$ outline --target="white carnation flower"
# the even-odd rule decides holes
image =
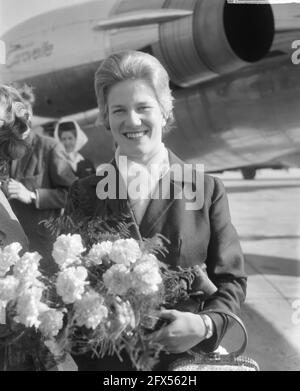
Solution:
[[[27,293],[28,289],[35,287],[43,290],[44,286],[38,279],[41,275],[38,269],[39,268],[39,264],[41,257],[39,253],[35,252],[30,253],[26,252],[17,262],[13,269],[14,278],[15,276],[19,280],[18,295],[19,296]]]
[[[132,284],[137,294],[149,295],[158,292],[159,288],[162,283],[162,278],[160,273],[159,266],[157,260],[155,256],[151,254],[146,254],[148,255],[144,255],[138,263],[134,265],[132,272]]]
[[[45,288],[45,286],[42,282],[35,278],[30,278],[30,275],[28,275],[20,280],[19,279],[19,284],[17,290],[17,295],[18,297],[23,295],[29,292],[38,300],[42,297],[42,293]]]
[[[73,303],[77,300],[80,300],[87,284],[86,280],[88,275],[87,271],[84,267],[80,266],[78,267],[70,267],[60,272],[57,277],[56,286],[57,293],[61,296],[64,303],[68,304]]]
[[[9,270],[11,266],[15,264],[19,259],[20,258],[18,254],[22,248],[22,247],[19,242],[14,242],[9,245],[5,246],[2,250],[0,247],[0,277],[5,275]]]
[[[106,241],[96,244],[93,245],[88,255],[89,260],[95,264],[101,264],[104,257],[109,255],[112,248],[112,242],[110,241]]]
[[[40,276],[41,276],[41,274],[38,269],[39,267],[39,263],[41,259],[41,255],[40,254],[36,252],[31,252],[33,253],[26,252],[16,263],[13,269],[13,272],[14,276],[20,280],[28,280],[32,281],[33,280]]]
[[[91,291],[83,295],[82,299],[74,303],[76,321],[79,326],[85,326],[88,328],[96,329],[96,328],[103,320],[107,318],[108,314],[108,310],[104,303],[104,298],[94,291]]]
[[[55,242],[53,246],[52,256],[57,264],[58,264],[61,270],[75,263],[80,263],[79,257],[81,253],[85,251],[85,249],[82,244],[81,238],[79,234],[75,234],[73,235],[70,234],[66,235],[60,235]]]
[[[125,330],[128,326],[132,329],[134,329],[136,325],[135,317],[133,309],[129,301],[123,301],[118,297],[116,297],[116,301],[114,304],[115,307],[117,320],[122,330]]]
[[[39,288],[33,288],[18,298],[17,305],[17,315],[14,319],[17,323],[21,323],[27,327],[34,327],[38,328],[40,324],[39,317],[40,313],[45,311],[45,304],[39,301],[42,295],[42,290]]]
[[[13,276],[8,276],[4,278],[0,278],[0,301],[6,301],[8,302],[17,298],[17,289],[19,285],[19,280],[17,279]]]
[[[103,280],[104,284],[110,293],[118,295],[125,295],[130,287],[131,285],[130,269],[123,264],[115,264],[108,269],[103,275]]]
[[[131,263],[135,263],[137,259],[141,256],[141,250],[140,250],[138,242],[134,239],[130,238],[132,239],[120,239],[114,242],[110,253],[110,259],[115,263],[119,264],[123,264],[129,267]]]
[[[39,329],[44,337],[46,337],[50,338],[55,337],[63,326],[63,313],[54,309],[49,308],[49,309],[41,313],[39,317],[39,321],[41,322],[39,326]]]

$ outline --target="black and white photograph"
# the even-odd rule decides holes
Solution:
[[[300,369],[300,0],[0,0],[0,372],[93,372],[98,374],[98,385],[127,387],[184,385],[200,387],[200,371],[289,372]]]

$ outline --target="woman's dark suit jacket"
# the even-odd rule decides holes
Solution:
[[[244,270],[244,261],[237,233],[231,222],[227,197],[221,180],[204,174],[202,190],[203,194],[200,210],[186,210],[186,200],[180,199],[152,199],[149,204],[139,226],[135,223],[132,229],[132,236],[136,238],[143,237],[151,237],[157,233],[162,234],[171,241],[168,250],[168,255],[162,260],[170,265],[179,265],[183,267],[206,263],[208,276],[218,288],[218,291],[205,302],[204,309],[226,309],[238,314],[240,310],[240,305],[244,301],[246,293],[246,278]],[[86,216],[108,216],[114,214],[123,214],[129,212],[134,220],[134,216],[127,200],[109,199],[101,200],[97,198],[96,191],[97,184],[104,177],[94,175],[75,182],[71,188],[68,211],[80,209]],[[115,367],[110,358],[99,360],[97,365],[86,357],[78,358],[74,357],[78,364],[80,370],[121,370],[125,368],[125,363]],[[226,328],[223,318],[218,315],[212,315],[216,330],[216,336],[201,343],[201,348],[207,351],[212,351],[219,345]],[[192,191],[195,184],[188,181],[178,182],[169,178],[172,195],[176,190],[184,188],[188,195],[188,190]],[[190,300],[181,304],[179,309],[196,313],[201,310],[197,301]],[[169,151],[170,166],[177,162],[181,167],[184,163]],[[165,363],[173,358],[169,355],[160,361]],[[117,169],[116,162],[112,161],[113,166]],[[165,369],[164,365],[156,369]]]

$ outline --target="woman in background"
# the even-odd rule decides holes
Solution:
[[[21,224],[29,240],[29,250],[38,252],[42,257],[40,264],[41,270],[48,276],[52,276],[57,270],[57,266],[52,258],[52,248],[55,238],[51,232],[42,222],[49,219],[58,217],[65,206],[69,187],[76,179],[76,177],[67,161],[65,152],[63,146],[51,137],[47,137],[39,134],[32,129],[29,122],[24,135],[24,141],[28,147],[28,152],[18,159],[15,159],[10,162],[9,173],[9,177],[6,188],[6,195],[14,212]],[[35,98],[31,88],[19,88],[19,94],[23,100],[20,102],[17,97],[13,99],[13,105],[17,106],[21,112],[29,113],[29,121],[32,116],[32,107]]]
[[[91,161],[84,157],[79,152],[82,148],[88,141],[88,138],[75,121],[60,121],[57,125],[55,129],[54,134],[55,139],[61,142],[64,146],[70,164],[72,168],[74,173],[79,179],[93,174],[95,173],[95,168]]]

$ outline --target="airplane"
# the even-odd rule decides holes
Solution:
[[[293,43],[300,38],[300,4],[293,4],[288,14],[285,9],[269,4],[236,4],[221,0],[97,0],[53,10],[26,20],[5,33],[1,38],[6,44],[6,65],[0,65],[1,83],[29,84],[34,87],[36,102],[34,109],[36,115],[49,118],[43,126],[43,132],[51,135],[58,121],[64,119],[75,121],[83,128],[89,138],[89,143],[81,151],[97,165],[113,157],[114,145],[109,132],[105,131],[97,119],[98,112],[93,83],[95,72],[102,60],[111,53],[128,49],[141,50],[156,56],[168,70],[175,99],[175,126],[164,141],[171,150],[186,162],[204,164],[207,172],[215,172],[239,168],[247,179],[254,178],[256,169],[261,167],[300,166],[300,65],[295,65],[291,60],[293,53]]]

